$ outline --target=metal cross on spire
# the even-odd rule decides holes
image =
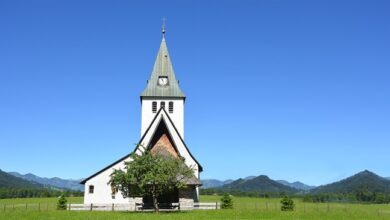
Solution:
[[[165,23],[166,20],[164,16],[163,18],[162,31],[163,38],[165,38],[165,34],[166,30]]]

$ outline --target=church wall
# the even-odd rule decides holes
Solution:
[[[91,204],[89,203],[98,204],[103,204],[116,203],[114,204],[127,203],[128,205],[130,198],[123,198],[120,192],[116,192],[114,200],[112,197],[112,188],[108,183],[110,179],[110,175],[114,169],[124,169],[124,161],[128,161],[132,159],[128,158],[124,160],[113,165],[111,168],[107,169],[101,173],[87,181],[85,184],[84,199],[84,204]],[[90,184],[94,186],[94,191],[91,195],[89,192],[89,188]]]
[[[165,109],[169,116],[172,120],[179,133],[184,140],[184,100],[182,99],[165,99],[161,98],[157,99],[158,98],[154,99],[143,98],[142,101],[141,132],[141,136],[142,136],[152,121],[156,114],[152,112],[152,102],[155,101],[157,102],[157,112],[160,108],[160,102],[163,101],[165,102]],[[175,102],[174,103],[174,109],[173,113],[169,113],[168,104],[171,101]]]

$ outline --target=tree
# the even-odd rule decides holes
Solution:
[[[64,195],[61,195],[58,200],[57,205],[57,210],[66,210],[67,208],[67,201]]]
[[[224,193],[223,197],[221,199],[221,209],[232,209],[233,207],[233,201],[231,197],[228,193]]]
[[[293,211],[294,209],[294,205],[295,207],[293,200],[290,198],[286,196],[280,201],[281,203],[281,211]]]
[[[108,183],[116,189],[120,190],[124,197],[131,197],[138,196],[142,197],[147,196],[151,196],[153,200],[153,205],[155,212],[159,211],[157,198],[161,195],[172,190],[186,187],[186,181],[192,177],[193,177],[193,170],[184,163],[184,159],[179,157],[175,157],[165,152],[161,153],[158,152],[152,153],[143,148],[144,152],[140,155],[133,153],[131,156],[132,161],[128,162],[125,162],[125,170],[114,170]]]

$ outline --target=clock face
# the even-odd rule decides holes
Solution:
[[[158,85],[162,86],[166,86],[168,83],[168,77],[164,76],[160,76],[158,80]]]

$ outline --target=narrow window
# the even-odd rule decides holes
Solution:
[[[114,185],[111,185],[111,190],[112,194],[111,192],[112,199],[115,199],[116,189]]]
[[[152,112],[155,113],[156,113],[157,109],[157,102],[152,102]]]
[[[160,102],[160,107],[165,109],[165,102]]]
[[[89,193],[92,194],[94,193],[94,186],[93,185],[89,185]]]
[[[170,103],[169,101],[169,113],[173,113],[174,105],[175,104],[171,101]]]

